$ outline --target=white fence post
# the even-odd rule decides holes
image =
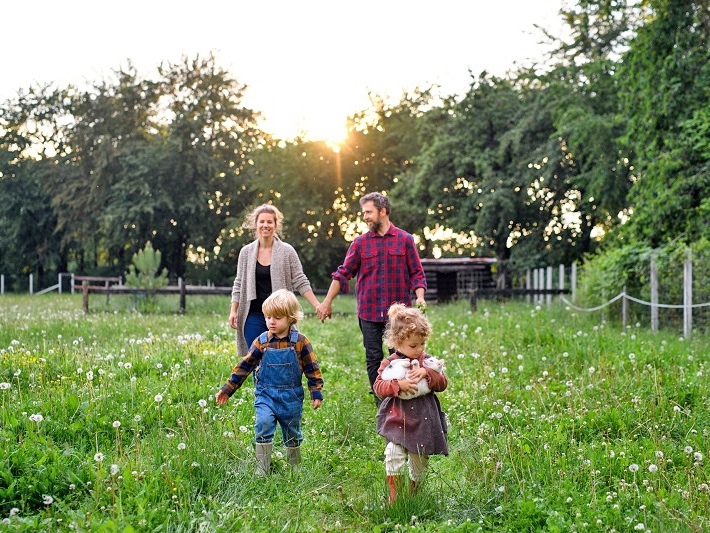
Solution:
[[[4,283],[5,281],[4,274],[0,274],[0,294],[4,294]]]
[[[576,291],[577,277],[577,273],[576,262],[571,263],[571,287],[570,285],[571,292],[571,296],[572,302],[576,302]]]
[[[624,330],[628,322],[628,301],[626,297],[626,285],[624,285],[622,291],[623,291],[622,304],[622,325]]]
[[[552,279],[553,271],[552,266],[548,266],[546,270],[546,276],[547,274],[546,283],[546,290],[551,291],[552,289]],[[552,302],[552,296],[551,292],[546,293],[546,301],[548,308]]]
[[[565,267],[564,263],[559,265],[558,278],[560,293],[560,297],[562,294],[561,290],[562,291],[564,290],[565,284],[564,278],[565,276]]]
[[[71,293],[72,294],[74,294],[75,290],[74,288],[75,282],[75,277],[74,273],[71,273],[70,281],[71,289],[70,287]]]
[[[31,272],[29,275],[29,294],[32,295],[33,293],[33,275]]]
[[[684,307],[683,320],[683,326],[684,336],[686,339],[690,338],[692,330],[692,258],[692,251],[689,247],[686,251],[686,257],[684,263],[684,294],[683,303]]]
[[[529,291],[532,287],[531,276],[531,272],[529,268],[526,271],[525,284],[525,288]],[[526,293],[526,303],[530,304],[531,297],[530,293]]]
[[[651,311],[651,329],[654,333],[658,331],[659,325],[658,289],[658,272],[655,252],[651,255],[650,278],[650,289]]]

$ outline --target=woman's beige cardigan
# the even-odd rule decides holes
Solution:
[[[234,281],[231,302],[238,302],[236,338],[237,342],[237,353],[239,357],[245,356],[249,348],[246,343],[244,332],[244,328],[251,301],[256,298],[256,269],[259,241],[256,240],[240,249],[236,275]],[[275,237],[273,244],[270,271],[272,292],[281,289],[296,291],[301,295],[312,289],[310,283],[303,270],[298,254],[291,245]]]

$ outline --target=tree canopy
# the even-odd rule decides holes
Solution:
[[[132,256],[148,242],[161,252],[162,265],[173,279],[181,276],[191,282],[231,283],[239,249],[253,237],[241,228],[245,215],[258,203],[273,202],[285,213],[285,238],[298,249],[306,271],[316,286],[325,286],[352,238],[363,230],[357,198],[375,189],[392,196],[392,221],[415,235],[422,257],[493,256],[499,260],[499,283],[507,284],[528,267],[580,260],[635,243],[652,248],[680,238],[689,243],[708,238],[710,143],[710,46],[710,9],[708,0],[577,0],[559,12],[568,27],[565,39],[547,34],[557,46],[545,65],[520,66],[503,76],[472,72],[469,90],[464,95],[441,95],[435,86],[403,93],[398,102],[371,95],[370,107],[349,117],[348,137],[338,145],[301,138],[277,140],[258,129],[259,112],[243,106],[245,87],[210,54],[159,65],[153,78],[140,77],[130,62],[88,88],[41,86],[22,92],[0,109],[0,245],[13,253],[0,256],[0,271],[43,275],[60,271],[125,274]]]

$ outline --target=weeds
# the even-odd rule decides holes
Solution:
[[[321,363],[325,383],[323,408],[304,412],[304,463],[301,471],[291,472],[277,438],[271,475],[265,479],[254,477],[252,385],[247,382],[224,408],[216,406],[213,399],[235,362],[233,332],[227,325],[228,297],[195,299],[186,315],[175,314],[176,302],[160,299],[153,314],[136,313],[130,301],[117,296],[83,316],[79,296],[1,297],[0,321],[0,531],[282,531],[286,532],[331,531],[425,532],[620,531],[694,532],[708,529],[708,449],[709,413],[707,339],[698,336],[689,341],[672,332],[651,333],[639,327],[624,328],[599,322],[599,317],[578,316],[558,305],[543,309],[520,303],[492,303],[473,313],[464,302],[431,306],[428,315],[435,328],[427,350],[445,360],[450,388],[439,396],[449,421],[450,457],[432,457],[428,477],[416,494],[404,494],[388,507],[383,464],[384,441],[374,431],[375,408],[368,386],[353,299],[339,296],[335,316],[322,325],[312,314],[301,323]]]

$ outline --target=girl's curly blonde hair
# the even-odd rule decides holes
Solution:
[[[262,213],[268,213],[273,215],[275,220],[276,226],[275,233],[280,237],[282,236],[283,226],[283,215],[278,208],[271,204],[262,204],[254,209],[248,214],[244,223],[244,227],[250,230],[255,238],[257,237],[257,228],[256,224],[259,217]]]
[[[395,303],[388,309],[388,322],[385,329],[384,340],[388,347],[395,348],[410,337],[415,335],[427,339],[432,333],[432,328],[431,324],[422,311],[416,308],[409,307],[400,303]]]

